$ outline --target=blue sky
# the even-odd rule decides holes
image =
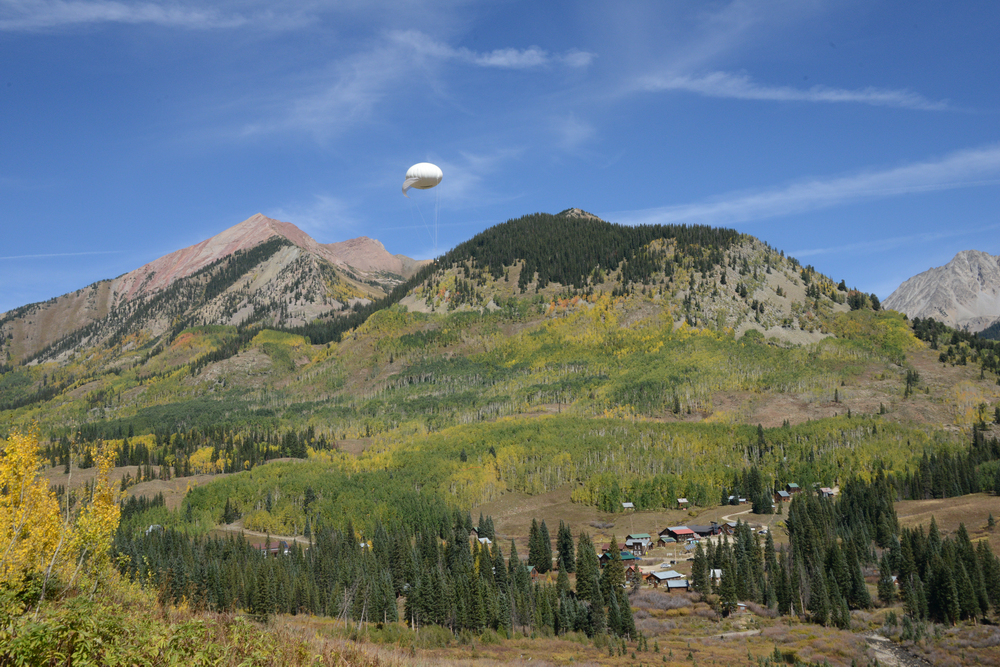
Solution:
[[[295,223],[323,243],[366,235],[381,240],[390,251],[424,259],[436,252],[432,224],[437,203],[439,253],[495,223],[528,213],[578,207],[619,223],[678,222],[729,226],[753,234],[839,280],[885,297],[903,280],[971,247],[1000,255],[1000,4],[990,0],[957,3],[793,0],[785,2],[378,2],[122,2],[106,0],[0,0],[0,310],[51,297],[128,271],[168,252],[198,242],[258,212]],[[399,190],[408,165],[431,160],[445,171],[440,187],[404,198]]]

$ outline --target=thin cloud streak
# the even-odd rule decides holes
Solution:
[[[200,30],[237,28],[252,22],[264,25],[287,24],[291,17],[278,17],[269,12],[251,16],[237,14],[227,15],[215,10],[177,5],[163,5],[150,2],[131,4],[109,0],[78,1],[52,0],[48,1],[17,0],[5,3],[0,12],[0,31],[13,32],[28,32],[63,27],[103,23],[138,24],[152,24],[167,27]]]
[[[924,192],[996,184],[1000,175],[1000,144],[953,153],[939,160],[923,162],[878,172],[869,172],[826,180],[815,180],[753,193],[734,193],[712,200],[681,205],[608,214],[607,219],[629,224],[694,224],[729,225],[783,216],[860,201]]]
[[[489,68],[524,70],[557,63],[576,68],[586,66],[596,56],[574,49],[563,54],[551,54],[537,47],[522,50],[504,49],[481,53],[462,48],[454,48],[416,30],[389,31],[369,49],[332,64],[330,68],[310,90],[291,95],[293,101],[289,104],[284,97],[274,103],[275,109],[270,119],[247,124],[242,131],[243,137],[287,130],[309,131],[323,137],[346,131],[351,125],[371,119],[375,108],[416,72],[427,74],[432,66],[447,62],[456,62]]]
[[[799,89],[786,86],[771,86],[759,84],[746,75],[718,71],[700,76],[683,75],[649,76],[639,79],[636,85],[638,89],[651,92],[672,91],[690,92],[709,97],[765,101],[831,103],[855,103],[879,106],[923,110],[946,110],[951,108],[947,101],[933,101],[911,91],[903,89],[886,89],[871,87],[853,90],[831,88],[819,85],[806,89]]]
[[[82,256],[96,255],[119,254],[124,251],[91,251],[85,252],[63,253],[30,254],[26,255],[8,256],[1,256],[0,260],[12,260],[25,259],[48,258]]]
[[[966,229],[944,232],[932,232],[894,237],[890,238],[823,248],[817,248],[792,251],[788,255],[798,258],[829,254],[867,252],[878,252],[916,243],[924,243],[932,241],[981,233],[998,229],[1000,223],[974,229]]]

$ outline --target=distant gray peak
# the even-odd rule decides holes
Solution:
[[[1000,317],[1000,257],[978,250],[966,250],[958,253],[944,266],[932,268],[906,280],[885,301],[884,306],[904,313],[911,317],[931,317],[955,328],[979,331],[985,328]]]

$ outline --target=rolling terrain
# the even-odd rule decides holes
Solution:
[[[778,547],[792,548],[785,514],[769,514],[773,491],[792,481],[807,489],[868,483],[900,500],[899,523],[906,528],[922,525],[933,502],[991,507],[998,462],[994,408],[1000,404],[996,349],[971,335],[906,317],[752,237],[728,230],[694,227],[621,227],[572,208],[557,215],[537,214],[500,223],[424,266],[390,254],[370,238],[324,246],[296,234],[293,226],[257,216],[217,237],[92,290],[79,308],[67,298],[10,312],[3,319],[11,361],[0,377],[0,419],[14,427],[38,424],[49,483],[65,492],[93,485],[89,447],[102,444],[116,453],[114,483],[144,505],[126,506],[115,547],[139,563],[143,531],[152,524],[183,532],[197,549],[212,549],[205,540],[237,530],[319,546],[317,534],[349,534],[382,555],[388,540],[426,550],[416,536],[435,533],[442,549],[456,542],[454,525],[483,512],[503,552],[529,553],[532,521],[571,521],[573,533],[590,532],[595,543],[677,524],[741,519],[768,526]],[[841,629],[786,621],[757,590],[755,615],[719,617],[717,596],[683,596],[668,604],[651,589],[632,596],[638,629],[662,645],[663,662],[771,656],[779,645],[801,663],[849,664],[875,656],[861,633],[891,623],[885,608],[855,607]],[[339,606],[340,620],[283,616],[290,627],[339,641],[349,636],[416,649],[428,660],[466,657],[469,647],[498,662],[526,654],[560,663],[575,655],[616,665],[628,659],[578,631],[569,639],[540,640],[552,627],[491,636],[417,634],[401,623],[347,632],[367,611]],[[402,574],[393,569],[397,599],[374,587],[364,596],[405,613]],[[43,316],[69,318],[61,337],[28,334]],[[733,493],[751,496],[752,507],[731,508],[720,501]],[[945,537],[956,538],[957,508],[942,518]],[[976,513],[975,540],[993,540]],[[331,613],[315,596],[301,607]],[[559,585],[554,571],[537,580],[543,587]],[[863,573],[878,574],[878,562],[864,561]],[[343,597],[349,587],[343,582],[330,590]],[[669,557],[661,549],[646,568]],[[692,563],[674,564],[689,575]]]

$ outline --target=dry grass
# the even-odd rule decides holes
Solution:
[[[963,522],[972,540],[987,539],[994,553],[1000,553],[1000,528],[995,528],[992,532],[987,529],[988,518],[991,513],[1000,522],[1000,497],[981,493],[952,498],[915,501],[903,501],[895,504],[901,526],[911,528],[922,524],[926,532],[932,515],[942,535],[952,535]]]

